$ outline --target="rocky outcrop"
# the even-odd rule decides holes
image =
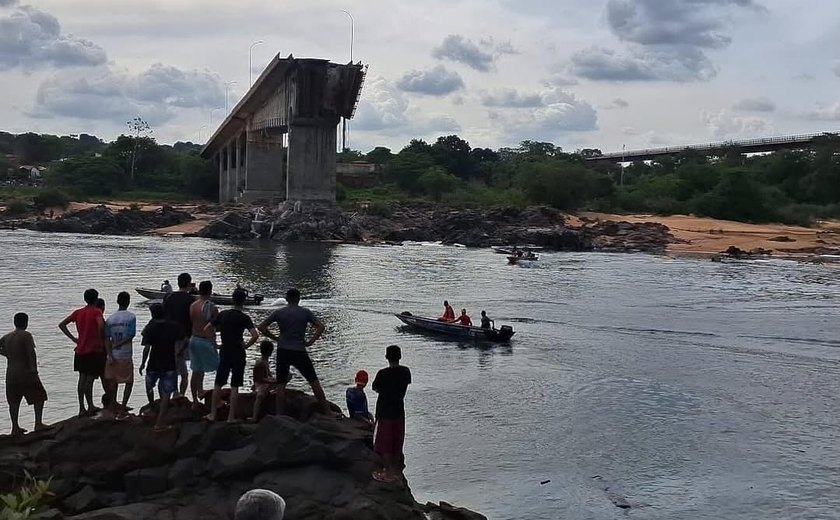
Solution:
[[[230,425],[223,423],[210,424],[187,406],[175,407],[173,428],[157,434],[141,417],[120,421],[73,418],[50,429],[16,439],[0,439],[0,493],[14,492],[25,470],[39,478],[51,478],[55,498],[50,518],[86,520],[171,519],[229,520],[238,497],[248,489],[261,488],[277,491],[287,502],[287,520],[331,518],[336,520],[447,519],[480,520],[484,516],[445,504],[416,504],[406,483],[385,484],[372,480],[371,473],[381,463],[370,447],[370,432],[347,418],[311,413],[316,404],[312,398],[299,392],[290,392],[290,409],[295,416],[265,416],[259,423]]]
[[[638,223],[605,221],[595,223],[584,228],[584,232],[590,239],[594,249],[607,252],[646,252],[663,253],[669,244],[676,241],[667,226],[657,223]]]
[[[156,211],[144,211],[136,209],[124,209],[115,211],[103,205],[69,213],[54,219],[38,219],[28,221],[21,226],[38,231],[96,234],[121,235],[142,233],[153,229],[172,226],[183,223],[194,218],[189,214],[166,205]]]

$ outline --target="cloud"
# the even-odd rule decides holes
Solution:
[[[572,55],[570,65],[571,72],[579,77],[597,81],[664,81],[685,82],[711,79],[718,72],[704,53],[695,48],[683,48],[667,50],[652,50],[636,49],[624,54],[613,50],[600,47],[590,47],[581,50]]]
[[[480,96],[481,104],[486,107],[523,108],[527,108],[540,107],[544,106],[542,95],[538,93],[523,93],[513,88],[506,88],[497,90],[493,92],[482,92]]]
[[[525,139],[533,139],[554,138],[566,133],[588,131],[597,129],[597,112],[590,104],[565,91],[556,88],[544,91],[540,95],[543,105],[533,108],[522,108],[490,111],[489,118],[498,122],[506,130],[504,131]]]
[[[398,80],[396,84],[399,89],[403,91],[434,96],[443,96],[464,88],[464,81],[458,73],[447,69],[443,65],[438,65],[433,68],[425,70],[412,70],[406,73]]]
[[[571,58],[570,69],[577,76],[596,81],[669,81],[681,82],[710,80],[718,72],[705,53],[706,49],[721,49],[731,44],[731,38],[726,32],[727,8],[748,8],[761,13],[765,9],[751,0],[609,0],[606,9],[606,17],[610,30],[627,48],[622,51],[593,46],[574,53]]]
[[[833,71],[839,78],[840,76],[840,62],[838,62],[833,69]]]
[[[365,84],[357,113],[352,122],[352,126],[355,130],[367,132],[386,132],[390,134],[407,135],[421,135],[436,132],[456,132],[460,130],[460,124],[451,116],[445,115],[421,113],[411,109],[409,101],[405,93],[392,82],[381,76],[368,77]]]
[[[19,0],[0,0],[0,8],[4,7],[8,7],[12,6],[17,5],[18,1]]]
[[[736,110],[748,112],[774,112],[776,108],[775,104],[767,98],[746,98],[739,101],[733,105],[733,109]]]
[[[177,109],[204,108],[218,105],[223,96],[222,82],[218,75],[205,71],[185,71],[169,66],[156,64],[139,74],[134,74],[104,66],[85,73],[71,72],[60,73],[43,82],[38,89],[34,108],[30,112],[31,116],[41,118],[65,117],[77,119],[109,121],[117,124],[139,115],[154,126],[168,122],[177,115]]]
[[[840,121],[840,101],[829,106],[820,105],[815,109],[805,114],[805,118],[816,121]]]
[[[454,61],[468,66],[480,72],[488,72],[494,70],[496,61],[500,56],[517,52],[509,42],[496,42],[491,38],[480,40],[478,45],[460,35],[450,34],[444,38],[442,44],[433,50],[432,56],[437,59]]]
[[[106,53],[102,48],[90,41],[66,34],[62,34],[58,18],[30,6],[21,6],[14,9],[7,15],[0,18],[0,70],[7,70],[17,67],[28,69],[48,67],[91,66],[104,64],[107,59]],[[0,0],[4,6],[12,6],[15,2],[7,0]]]
[[[717,138],[734,137],[750,138],[751,137],[759,137],[773,131],[772,126],[765,120],[761,118],[749,116],[735,116],[725,110],[721,110],[717,112],[709,112],[705,111],[701,113],[702,120],[713,136]]]
[[[609,110],[612,109],[624,109],[630,106],[629,102],[622,98],[614,98],[611,102],[603,107],[604,108]]]

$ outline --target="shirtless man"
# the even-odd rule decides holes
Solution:
[[[199,285],[199,297],[190,307],[190,318],[192,329],[192,333],[189,344],[190,361],[192,373],[190,381],[190,386],[194,403],[198,403],[199,394],[203,393],[204,374],[217,371],[219,363],[219,356],[216,346],[216,330],[212,324],[219,314],[218,309],[209,299],[212,294],[213,287],[211,281],[202,281]]]
[[[19,313],[14,316],[15,331],[0,338],[0,354],[8,359],[6,374],[6,393],[12,424],[11,436],[22,435],[26,431],[19,426],[19,412],[21,400],[25,398],[28,404],[34,405],[35,413],[35,431],[49,427],[42,422],[44,404],[47,399],[47,395],[38,375],[37,360],[34,341],[32,335],[26,331],[29,319],[27,314]]]

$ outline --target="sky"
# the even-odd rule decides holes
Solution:
[[[344,64],[350,60],[352,15],[353,60],[370,66],[355,118],[349,122],[349,147],[366,151],[382,145],[399,151],[412,137],[433,141],[440,135],[458,134],[474,147],[515,146],[524,139],[552,142],[566,150],[596,148],[607,151],[840,130],[840,0],[435,0],[416,2],[373,0],[0,0],[0,130],[18,133],[93,134],[109,141],[127,130],[126,122],[138,115],[149,122],[161,143],[203,142],[223,119],[226,95],[231,109],[250,87],[249,71],[255,79],[274,55],[325,58]]]

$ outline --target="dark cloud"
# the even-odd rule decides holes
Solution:
[[[459,90],[463,89],[465,85],[462,78],[457,72],[448,70],[443,65],[438,65],[433,68],[425,70],[414,70],[407,72],[398,80],[396,84],[399,89],[408,92],[416,93],[434,96],[443,96]]]
[[[731,37],[726,33],[728,17],[727,8],[746,8],[762,13],[764,8],[752,0],[609,0],[606,9],[606,19],[613,34],[627,45],[627,49],[619,52],[599,47],[593,47],[579,51],[572,56],[570,68],[578,76],[593,80],[614,81],[703,81],[711,79],[718,72],[705,53],[707,49],[723,48],[731,44]]]
[[[838,62],[833,69],[833,71],[839,78],[840,76],[840,62]]]
[[[532,108],[544,106],[542,95],[538,93],[524,93],[512,88],[498,90],[493,92],[483,92],[480,97],[482,105],[486,107],[511,108]]]
[[[638,50],[620,54],[614,50],[591,46],[572,55],[570,65],[571,72],[580,77],[597,81],[652,81],[657,80],[683,82],[711,79],[717,72],[714,66],[704,53],[695,48],[682,48],[666,50]]]
[[[100,67],[85,74],[75,73],[61,73],[43,82],[37,90],[36,103],[30,115],[43,118],[62,117],[90,120],[99,120],[119,123],[140,115],[154,126],[164,123],[177,116],[177,109],[217,106],[223,99],[223,88],[221,79],[215,74],[203,71],[185,71],[172,67],[157,64],[142,73],[135,75],[105,67]]]
[[[0,8],[5,7],[9,7],[15,5],[17,5],[18,1],[19,0],[0,0]]]
[[[774,112],[776,108],[775,104],[771,101],[765,98],[745,98],[734,104],[733,109],[746,112]]]
[[[506,54],[515,54],[516,51],[509,42],[496,42],[491,38],[483,39],[477,44],[459,35],[447,35],[441,45],[433,50],[432,56],[437,59],[454,61],[468,66],[480,72],[488,72],[494,70],[497,58]]]
[[[0,70],[6,70],[16,67],[22,67],[30,69],[42,67],[92,66],[104,64],[107,59],[106,53],[102,48],[91,42],[71,35],[62,34],[60,24],[54,16],[29,6],[22,6],[14,9],[8,14],[0,18]],[[15,3],[8,0],[1,0],[7,7]]]
[[[622,98],[615,98],[603,108],[610,109],[624,109],[630,107],[629,102]]]

